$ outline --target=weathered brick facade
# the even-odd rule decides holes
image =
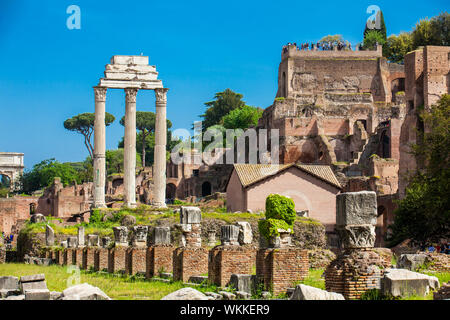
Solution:
[[[76,248],[78,249],[73,249],[75,250],[73,260],[74,258],[74,262],[73,264],[81,268],[82,267],[83,259],[83,248]]]
[[[264,249],[259,249],[256,256],[256,275],[260,283],[263,283],[265,289],[273,292],[274,295],[286,293],[287,288],[292,287],[294,283],[303,280],[307,277],[309,269],[308,251],[300,248],[268,248]]]
[[[255,251],[247,247],[233,246],[217,246],[209,251],[208,266],[208,281],[219,286],[227,286],[233,273],[240,274],[251,274],[252,272],[253,261],[255,257]]]
[[[151,246],[147,248],[146,263],[146,278],[150,278],[156,276],[160,270],[166,272],[173,273],[173,257],[174,247],[170,245],[167,246],[160,245],[156,246]]]
[[[146,274],[146,258],[147,252],[146,248],[128,248],[127,252],[126,253],[126,263],[125,270],[126,274],[131,274],[131,275],[139,273],[142,274]]]
[[[208,271],[208,252],[205,248],[199,247],[178,247],[173,252],[173,277],[174,281],[178,281],[187,282],[191,276],[196,276],[206,274]]]
[[[116,247],[108,250],[108,271],[109,273],[120,272],[125,272],[126,268],[126,265],[127,247]]]
[[[87,270],[92,267],[93,268],[94,267],[94,263],[95,257],[94,259],[96,249],[91,247],[85,247],[83,251],[82,264],[81,268]]]
[[[384,268],[390,267],[391,261],[387,259],[381,254],[377,253],[375,249],[371,248],[367,249],[355,249],[346,251],[331,262],[325,271],[325,286],[327,291],[341,293],[347,299],[359,299],[363,293],[369,290],[380,288],[380,281],[384,273]]]
[[[99,271],[108,270],[109,253],[107,248],[99,248],[95,249],[94,258],[94,271]]]

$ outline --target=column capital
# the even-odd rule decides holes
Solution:
[[[125,88],[126,100],[127,103],[134,103],[136,102],[136,98],[138,90],[139,89],[134,88]]]
[[[95,99],[95,101],[99,101],[104,102],[106,101],[106,96],[107,88],[105,87],[94,87]]]
[[[156,88],[154,89],[156,100],[156,102],[167,102],[167,93],[169,89],[167,88]]]

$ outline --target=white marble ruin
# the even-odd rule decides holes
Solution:
[[[158,73],[155,66],[148,65],[148,56],[124,56],[119,55],[111,57],[111,63],[106,66],[104,74],[106,78],[101,78],[98,85],[94,87],[95,99],[94,150],[94,208],[106,207],[105,200],[105,182],[106,178],[105,155],[105,105],[107,89],[124,89],[126,96],[124,149],[124,186],[125,192],[124,207],[136,207],[136,174],[136,97],[139,90],[154,90],[156,98],[155,148],[154,153],[155,154],[153,175],[154,187],[154,199],[152,205],[160,208],[165,206],[166,178],[165,174],[166,170],[166,115],[167,93],[168,89],[163,87],[162,81],[157,79]]]

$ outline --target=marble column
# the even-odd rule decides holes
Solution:
[[[154,179],[154,196],[153,205],[160,208],[166,207],[165,201],[166,193],[166,149],[167,131],[166,114],[167,94],[168,88],[159,88],[154,90],[156,98],[156,112],[155,135],[154,160],[153,181]]]
[[[107,88],[101,87],[94,87],[95,99],[95,109],[94,132],[94,161],[93,165],[94,193],[93,208],[102,208],[106,207],[105,200],[105,183],[106,175],[105,152],[105,105]]]
[[[138,89],[132,88],[125,89],[126,97],[125,125],[124,148],[124,206],[133,208],[136,207],[136,135],[136,98]]]

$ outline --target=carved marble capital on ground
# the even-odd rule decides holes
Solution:
[[[169,89],[167,88],[157,88],[155,89],[154,90],[157,104],[158,103],[166,103],[167,101],[167,93]]]
[[[124,88],[126,95],[126,102],[129,103],[136,103],[136,100],[138,89],[134,88],[126,88],[125,90]]]
[[[350,225],[344,226],[337,228],[337,231],[344,247],[345,248],[370,248],[374,247],[376,236],[375,230],[375,226],[371,224],[366,224],[364,225]]]
[[[107,88],[103,87],[94,87],[95,99],[95,101],[104,102],[106,101],[106,96]]]

